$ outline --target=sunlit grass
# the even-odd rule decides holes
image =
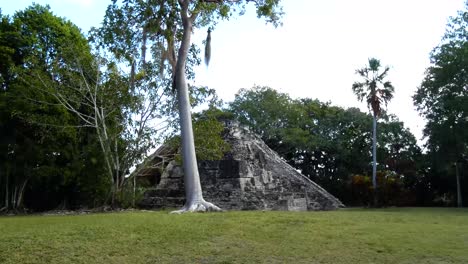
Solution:
[[[135,212],[66,216],[38,216],[0,217],[0,263],[468,263],[468,210],[431,208],[398,208],[378,210],[362,209],[350,209],[322,212],[234,212],[198,214],[171,215],[166,212]]]

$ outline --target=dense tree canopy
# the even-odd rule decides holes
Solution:
[[[427,139],[427,146],[431,160],[430,170],[434,178],[441,178],[445,174],[452,175],[451,180],[444,180],[440,182],[455,182],[455,175],[460,182],[456,172],[464,166],[466,171],[466,166],[468,154],[468,9],[459,12],[458,16],[451,19],[444,37],[440,45],[435,48],[430,55],[431,65],[426,71],[425,77],[413,98],[415,105],[421,114],[428,121],[423,133]],[[440,191],[445,192],[449,191],[449,186],[455,186],[454,184],[450,184]]]
[[[23,201],[29,202],[27,206],[42,209],[58,205],[58,203],[68,204],[80,200],[80,203],[93,203],[103,197],[99,190],[102,183],[97,175],[102,173],[99,153],[92,136],[93,132],[85,129],[78,129],[81,125],[79,120],[60,106],[51,101],[52,97],[49,93],[40,91],[39,87],[42,82],[66,82],[59,66],[63,66],[78,56],[91,60],[90,47],[78,28],[71,23],[52,14],[47,6],[33,5],[25,10],[18,12],[12,17],[2,16],[0,43],[1,66],[0,71],[2,89],[0,96],[0,126],[2,154],[0,174],[0,190],[3,206],[7,209],[17,209],[23,207]],[[77,46],[75,53],[71,53],[68,48],[71,42]],[[45,202],[38,204],[38,197],[51,197]],[[85,181],[96,186],[92,188],[84,187]],[[86,162],[85,156],[92,158],[96,162]],[[41,74],[39,79],[33,76],[33,72]]]

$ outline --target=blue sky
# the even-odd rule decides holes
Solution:
[[[389,77],[396,89],[395,96],[388,107],[389,112],[397,115],[414,134],[420,140],[425,122],[415,110],[411,98],[421,81],[425,70],[429,65],[429,52],[440,42],[449,16],[453,16],[464,7],[465,0],[329,0],[325,1],[309,0],[283,0],[285,14],[282,27],[275,28],[256,18],[255,11],[251,7],[245,15],[219,24],[212,34],[212,61],[208,69],[203,65],[198,68],[195,84],[208,86],[216,89],[221,98],[227,101],[232,100],[239,88],[249,88],[255,85],[269,86],[292,96],[317,98],[322,101],[330,101],[335,105],[346,107],[358,107],[367,112],[366,105],[357,101],[351,90],[351,84],[359,78],[354,74],[356,69],[365,65],[369,57],[375,57],[391,67]],[[93,26],[99,26],[110,1],[98,0],[2,0],[0,5],[3,14],[11,14],[28,6],[33,2],[50,5],[52,10],[56,15],[67,18],[79,26],[85,33]],[[193,41],[199,45],[206,36],[206,29],[194,32]]]

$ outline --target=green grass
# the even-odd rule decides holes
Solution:
[[[0,217],[0,263],[468,263],[468,210],[433,208],[397,208],[380,210],[362,209],[350,209],[322,212],[234,212],[198,214],[171,215],[166,212],[134,212],[65,216],[34,216]]]

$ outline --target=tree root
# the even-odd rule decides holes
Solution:
[[[223,210],[217,206],[209,202],[202,200],[203,201],[198,201],[186,204],[182,209],[174,211],[171,212],[171,214],[194,213],[192,212],[222,212]]]

